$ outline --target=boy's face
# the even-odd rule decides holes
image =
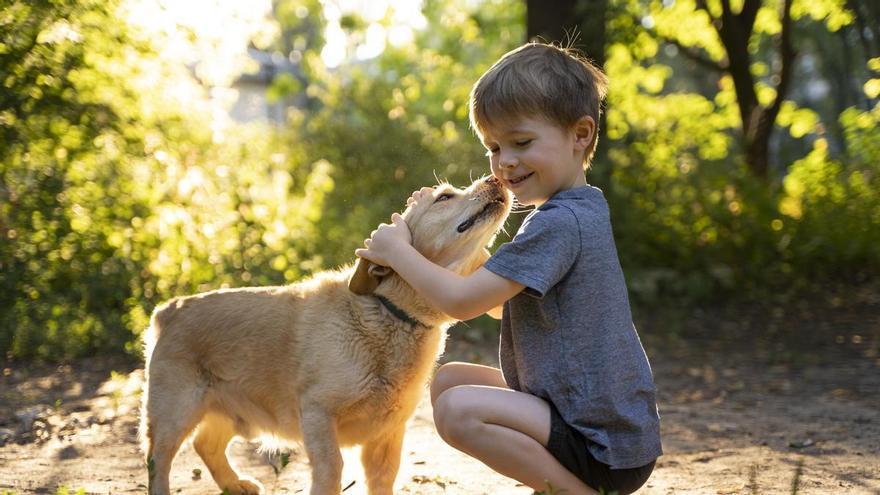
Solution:
[[[520,204],[539,206],[559,191],[586,185],[583,167],[584,150],[591,142],[594,125],[588,116],[589,135],[585,136],[580,122],[568,130],[543,118],[523,118],[506,121],[485,130],[481,140],[488,151],[492,173],[513,193]]]

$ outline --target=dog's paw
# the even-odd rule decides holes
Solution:
[[[259,495],[264,491],[262,486],[257,480],[246,478],[242,478],[224,487],[224,493],[228,493],[231,495]]]

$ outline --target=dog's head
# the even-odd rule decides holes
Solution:
[[[403,217],[410,229],[413,246],[426,258],[439,265],[461,274],[469,274],[483,264],[489,255],[486,246],[490,244],[509,213],[512,201],[510,194],[495,177],[489,176],[478,180],[465,189],[460,189],[447,184],[437,186],[430,197],[424,196],[405,210]],[[382,278],[390,272],[388,268],[374,265],[366,260],[359,259],[356,269],[349,282],[349,289],[358,294],[369,294],[377,287]]]

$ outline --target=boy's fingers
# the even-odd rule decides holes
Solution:
[[[407,201],[407,206],[410,206],[412,203],[417,202],[422,199],[423,195],[428,194],[433,194],[434,188],[427,186],[413,192],[410,197]]]
[[[355,255],[361,258],[363,258],[376,263],[375,257],[373,252],[368,248],[359,248],[355,250]]]

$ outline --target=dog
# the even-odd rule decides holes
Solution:
[[[391,494],[398,470],[406,421],[412,415],[444,345],[447,328],[455,321],[435,308],[394,272],[361,259],[355,266],[319,273],[310,279],[288,286],[224,289],[173,299],[155,308],[145,335],[146,379],[142,405],[140,434],[146,456],[150,495],[169,495],[169,471],[178,448],[194,430],[193,445],[221,489],[231,494],[259,494],[263,487],[253,478],[237,473],[226,456],[227,445],[234,437],[303,443],[312,473],[311,495],[340,494],[342,465],[341,446],[362,445],[361,458],[370,495]],[[404,211],[403,216],[411,231],[413,246],[428,259],[459,274],[471,274],[490,256],[487,250],[511,209],[511,195],[490,175],[461,190],[444,183]]]

